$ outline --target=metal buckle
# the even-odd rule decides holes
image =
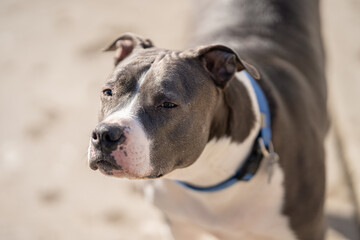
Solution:
[[[280,158],[279,159],[279,155],[275,152],[274,153],[274,148],[272,143],[270,140],[269,144],[268,149],[266,147],[262,138],[260,137],[258,140],[258,141],[260,148],[261,151],[263,155],[263,159],[266,163],[266,170],[268,174],[268,183],[270,184],[272,176],[273,176],[274,169],[274,165],[278,163]]]

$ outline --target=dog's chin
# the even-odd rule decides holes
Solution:
[[[141,163],[140,165],[130,166],[123,161],[124,165],[122,166],[117,163],[113,156],[104,153],[100,151],[93,150],[89,152],[89,165],[92,170],[99,170],[103,175],[110,176],[119,178],[136,179],[154,179],[163,176],[163,174],[160,174],[159,171],[154,171],[154,169],[147,169],[141,168]],[[122,161],[117,160],[120,162]]]
[[[140,176],[126,172],[122,170],[111,169],[99,167],[100,168],[98,168],[101,173],[107,176],[110,176],[119,178],[136,179],[148,179],[148,177]]]
[[[98,170],[103,174],[107,176],[110,176],[120,178],[125,178],[133,180],[134,179],[153,179],[152,175],[148,176],[143,176],[138,173],[134,173],[123,170],[120,166],[114,165],[108,162],[104,161],[99,161],[96,166],[97,166],[97,170]]]

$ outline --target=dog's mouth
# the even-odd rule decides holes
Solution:
[[[101,160],[99,161],[98,161],[96,165],[97,165],[97,167],[102,169],[105,170],[122,170],[121,167],[110,162],[105,160]]]
[[[110,175],[110,176],[114,175],[114,172],[118,172],[116,173],[122,172],[122,168],[119,166],[106,160],[98,160],[98,161],[90,167],[94,170],[100,170],[100,172],[106,175]]]
[[[114,156],[110,153],[108,153],[92,148],[89,153],[89,166],[93,171],[99,170],[102,174],[116,177],[120,178],[137,179],[151,179],[158,178],[162,176],[160,173],[156,174],[151,173],[149,174],[143,174],[136,168],[129,168],[128,162],[119,160],[123,165],[117,163]],[[139,162],[137,166],[140,166],[144,162]]]
[[[122,171],[122,169],[121,167],[110,162],[103,160],[101,160],[97,162],[97,166],[101,173],[108,175],[114,175],[114,171],[118,172],[121,171]]]
[[[114,170],[122,170],[121,166],[120,166],[116,164],[110,159],[108,159],[101,154],[101,155],[99,154],[98,156],[94,157],[95,158],[90,161],[90,168],[93,170],[102,170],[107,173],[109,173]]]

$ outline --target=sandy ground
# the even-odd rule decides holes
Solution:
[[[112,54],[104,54],[98,51],[121,33],[130,31],[149,37],[159,46],[179,49],[185,46],[191,23],[190,15],[191,1],[160,0],[152,1],[141,0],[133,1],[89,1],[1,0],[0,5],[0,77],[0,189],[0,239],[12,240],[27,239],[122,239],[161,239],[164,228],[160,212],[144,202],[134,182],[106,177],[89,169],[86,162],[87,148],[91,130],[96,125],[100,87],[112,68]],[[330,223],[337,232],[332,233],[333,239],[359,239],[356,218],[355,198],[350,186],[357,186],[355,180],[346,175],[349,164],[344,164],[343,158],[350,159],[352,174],[360,171],[353,160],[360,142],[360,110],[354,110],[359,101],[360,30],[360,2],[355,0],[327,0],[323,2],[324,38],[329,58],[328,71],[331,95],[330,108],[337,124],[329,141],[329,181],[327,209]]]

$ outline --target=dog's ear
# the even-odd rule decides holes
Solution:
[[[115,51],[115,55],[114,60],[115,66],[121,61],[132,53],[134,49],[139,48],[148,48],[153,47],[153,43],[148,39],[146,39],[140,36],[136,35],[132,33],[125,33],[112,42],[110,45],[103,49],[103,51]]]
[[[206,70],[209,71],[217,85],[222,88],[225,88],[227,84],[233,77],[236,72],[246,69],[251,76],[256,79],[260,79],[260,75],[257,69],[252,65],[243,60],[231,49],[223,45],[208,45],[210,46],[201,47],[196,50],[196,54],[197,54]]]

